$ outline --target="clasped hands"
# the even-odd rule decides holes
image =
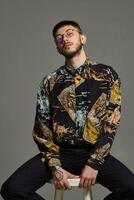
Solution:
[[[69,184],[68,179],[80,178],[80,180],[79,187],[82,188],[86,188],[90,186],[90,185],[94,185],[95,184],[98,172],[98,170],[96,170],[87,165],[86,164],[82,171],[80,175],[81,176],[79,176],[72,174],[60,167],[59,169],[53,172],[53,179],[55,188],[57,189],[70,190],[71,188],[71,186]]]

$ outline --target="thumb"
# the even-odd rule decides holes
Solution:
[[[73,178],[71,179],[76,178],[80,178],[78,177],[80,176],[69,173],[68,176],[68,178]]]

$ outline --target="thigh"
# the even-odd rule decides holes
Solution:
[[[26,193],[32,193],[34,192],[46,183],[52,177],[51,172],[47,165],[41,161],[41,154],[38,154],[29,160],[16,170],[8,179],[5,183],[6,187],[9,188],[14,189],[14,187],[16,191],[18,191]]]
[[[108,155],[104,164],[102,168],[99,172],[98,174],[97,181],[98,182],[102,185],[109,189],[109,190],[114,192],[122,190],[133,187],[134,183],[134,174],[122,163],[111,155]]]

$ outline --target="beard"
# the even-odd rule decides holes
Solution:
[[[66,57],[64,58],[70,59],[74,57],[75,55],[79,54],[83,46],[83,44],[81,43],[79,43],[74,51],[70,52],[66,52],[65,53],[64,48],[59,51],[61,55],[62,54],[64,56]]]

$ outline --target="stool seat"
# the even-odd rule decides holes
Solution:
[[[92,192],[91,187],[89,187],[85,189],[83,187],[84,194],[83,199],[86,200],[93,200],[92,196]],[[55,191],[54,200],[63,200],[63,195],[65,190],[63,190],[55,189]],[[79,187],[80,179],[81,178],[77,178],[75,179],[68,179],[68,181],[71,187]],[[51,180],[48,182],[53,183],[53,181]]]
[[[78,178],[76,179],[68,179],[69,185],[73,187],[78,187],[79,185],[80,179]]]

